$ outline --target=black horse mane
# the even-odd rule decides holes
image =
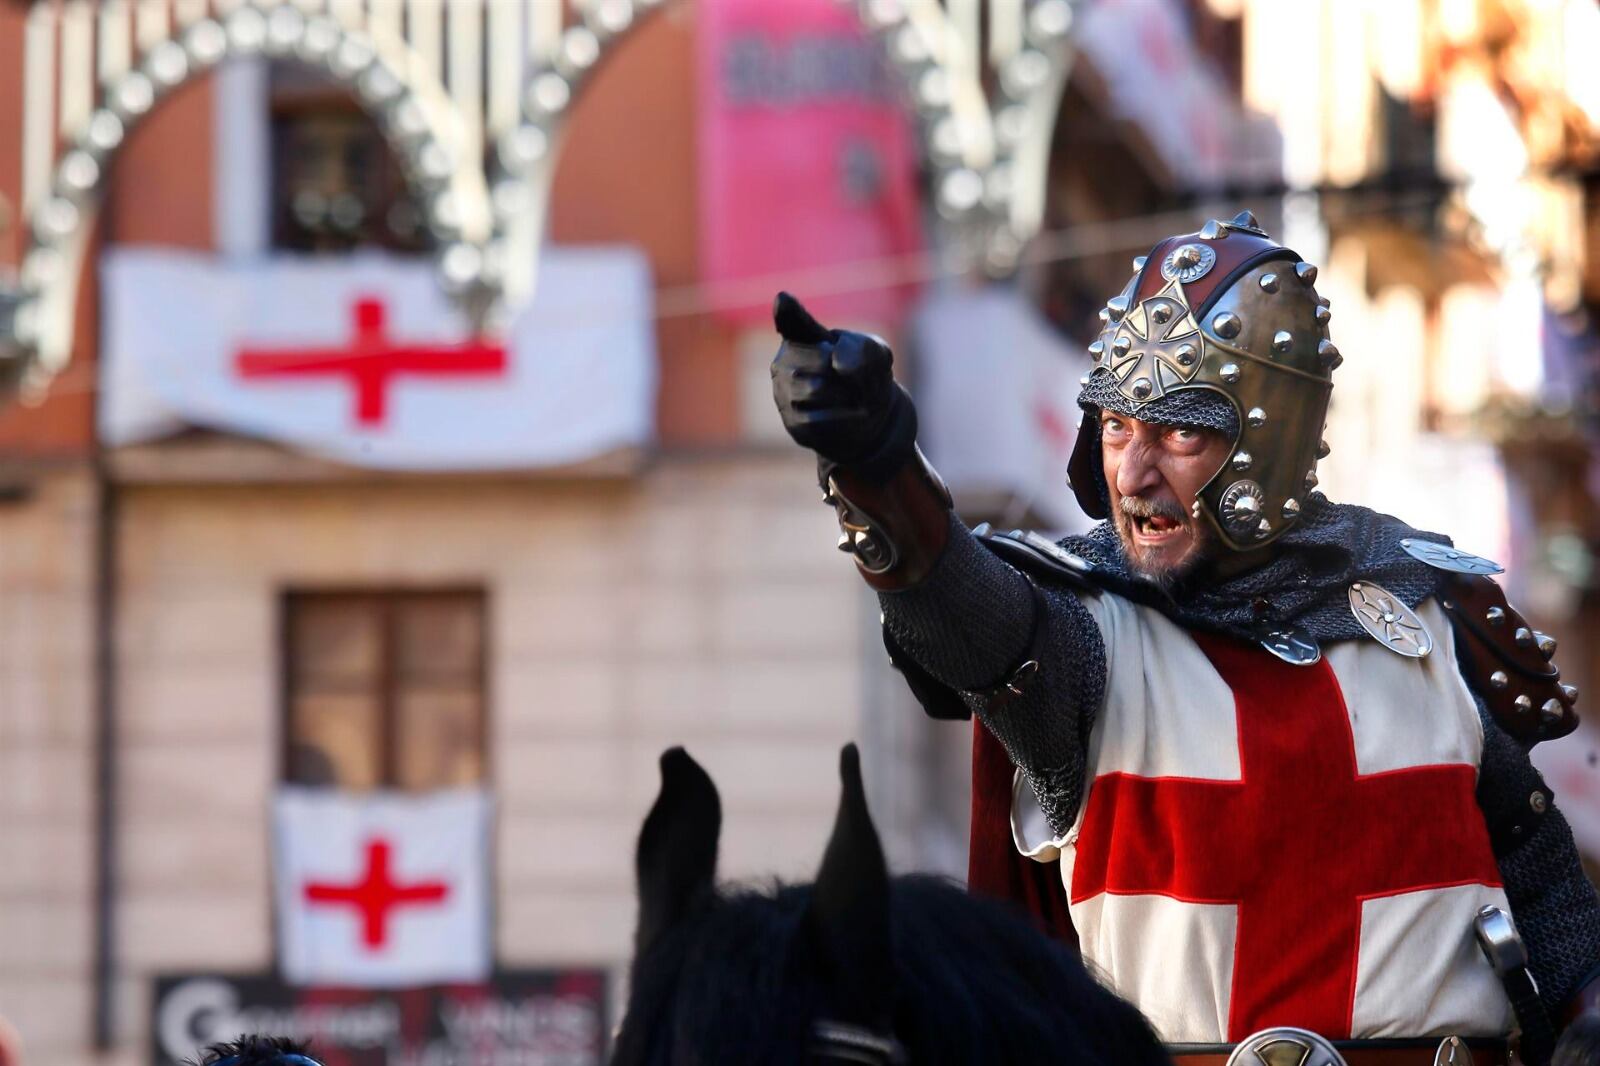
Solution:
[[[235,1059],[241,1066],[273,1066],[289,1055],[308,1055],[306,1044],[287,1038],[254,1034],[241,1036],[238,1040],[209,1045],[202,1052],[196,1066],[207,1066]]]
[[[842,846],[838,827],[816,884],[713,890],[708,883],[681,898],[665,920],[651,924],[649,898],[641,900],[641,926],[627,1014],[614,1049],[614,1066],[680,1063],[798,1064],[811,1061],[812,1027],[820,1020],[864,1021],[851,1013],[880,989],[873,1030],[892,1034],[911,1064],[1071,1062],[1091,1066],[1153,1066],[1170,1061],[1141,1015],[1090,976],[1070,949],[1038,932],[1028,920],[997,902],[978,899],[939,877],[879,875],[880,919],[843,922],[843,947],[823,933],[819,910],[828,910],[829,870]],[[871,942],[879,933],[873,926],[886,926],[882,966],[850,954],[858,941]],[[663,820],[654,811],[641,839],[641,890],[648,894],[649,840]],[[883,861],[873,832],[869,843],[879,872]],[[871,877],[851,871],[867,883],[861,894],[872,897]],[[847,771],[844,807],[850,806],[851,782]]]

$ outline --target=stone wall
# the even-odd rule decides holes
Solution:
[[[24,1038],[27,1064],[81,1062],[91,1025],[90,973],[93,936],[93,635],[91,618],[95,500],[93,480],[83,468],[72,468],[39,477],[25,498],[0,504],[0,1015],[15,1024]]]

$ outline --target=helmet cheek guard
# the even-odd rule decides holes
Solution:
[[[1227,461],[1196,497],[1195,517],[1205,516],[1230,550],[1244,551],[1270,544],[1297,522],[1306,495],[1316,483],[1315,464],[1327,451],[1321,440],[1332,384],[1331,374],[1342,359],[1327,336],[1328,307],[1313,290],[1317,269],[1265,235],[1247,211],[1226,223],[1211,221],[1198,233],[1167,238],[1140,260],[1126,288],[1101,311],[1102,330],[1090,347],[1096,391],[1113,386],[1122,411],[1137,419],[1148,405],[1191,389],[1217,393],[1235,408],[1239,428]],[[1101,473],[1098,425],[1091,410],[1084,419],[1068,470],[1075,493],[1090,517],[1105,518],[1109,508]]]
[[[1110,516],[1109,497],[1103,485],[1103,472],[1098,417],[1094,410],[1085,409],[1068,464],[1068,481],[1081,508],[1088,517],[1100,521]]]

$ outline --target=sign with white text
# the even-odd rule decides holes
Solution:
[[[554,972],[516,971],[496,974],[486,983],[385,991],[290,987],[271,977],[198,974],[160,976],[155,980],[151,1024],[152,1066],[178,1066],[196,1060],[201,1047],[251,1033],[305,1040],[324,1066],[601,1066],[608,1028],[605,973],[599,969]]]

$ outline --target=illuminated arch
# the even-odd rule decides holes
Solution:
[[[428,227],[439,240],[436,263],[441,285],[477,319],[498,297],[495,280],[483,267],[490,215],[480,166],[460,166],[450,153],[438,102],[429,99],[398,72],[394,52],[324,16],[308,16],[290,5],[268,6],[253,0],[220,19],[200,19],[148,49],[137,66],[105,87],[102,102],[55,165],[50,193],[34,207],[10,331],[27,365],[13,369],[26,389],[36,393],[70,361],[78,290],[88,240],[100,207],[108,168],[132,128],[172,92],[229,59],[258,56],[300,63],[328,74],[351,91],[380,126],[399,159]]]
[[[530,296],[535,286],[539,249],[544,239],[551,187],[567,115],[588,76],[645,17],[666,4],[669,0],[598,0],[582,7],[583,23],[565,28],[551,56],[533,66],[523,80],[520,122],[497,138],[489,165],[492,173],[490,198],[493,210],[495,239],[490,251],[490,267],[502,288],[507,304],[515,306]]]
[[[1068,42],[1075,11],[1071,0],[1025,0],[1023,46],[995,72],[996,96],[992,102],[978,70],[961,77],[941,55],[955,32],[942,6],[899,0],[856,0],[859,16],[878,39],[915,105],[925,158],[932,168],[936,210],[959,234],[977,237],[986,270],[1003,273],[1013,267],[1025,241],[1037,233],[1042,221],[1050,141],[1072,54]]]

